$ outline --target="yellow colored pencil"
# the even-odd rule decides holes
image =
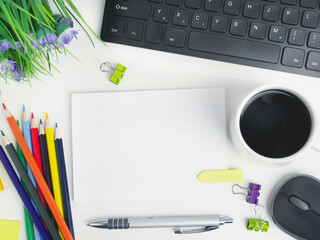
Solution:
[[[53,189],[55,201],[63,217],[64,217],[63,203],[62,200],[61,188],[59,174],[57,159],[55,147],[54,136],[54,132],[47,114],[46,113],[46,118],[45,129],[47,144],[49,160]]]

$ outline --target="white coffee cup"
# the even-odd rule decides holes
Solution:
[[[245,96],[245,98],[241,101],[239,105],[233,113],[230,124],[230,131],[232,140],[236,148],[241,152],[248,155],[261,159],[265,162],[273,164],[283,164],[287,163],[291,161],[311,147],[317,135],[318,131],[318,127],[316,113],[311,106],[309,101],[306,96],[298,92],[294,87],[290,87],[278,85],[266,85],[255,89]],[[311,122],[311,127],[309,135],[303,146],[294,153],[290,155],[282,157],[274,157],[266,156],[266,154],[262,154],[252,149],[244,138],[240,125],[241,117],[250,102],[253,101],[254,97],[258,97],[262,92],[270,91],[273,90],[277,90],[289,93],[300,99],[305,106],[309,113]]]

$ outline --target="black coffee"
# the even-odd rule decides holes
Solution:
[[[266,157],[273,158],[280,158],[289,156],[299,151],[308,140],[311,130],[312,125],[310,113],[304,103],[296,96],[288,92],[279,90],[267,90],[256,95],[249,100],[242,112],[240,119],[240,130],[245,141],[250,148],[257,153]]]

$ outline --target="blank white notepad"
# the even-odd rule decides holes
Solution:
[[[226,129],[224,89],[207,89],[145,91],[72,94],[72,120],[74,195],[75,201],[97,201],[179,199],[184,198],[201,198],[212,193],[213,185],[200,183],[196,177],[202,170],[226,168]]]

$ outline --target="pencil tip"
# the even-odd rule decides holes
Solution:
[[[18,126],[19,128],[19,120],[16,121]]]
[[[46,113],[46,119],[50,118],[48,117],[48,113]]]
[[[2,136],[6,136],[5,135],[1,129],[1,132]]]
[[[31,116],[31,118],[34,119],[34,115],[32,111]]]
[[[23,111],[24,113],[26,109],[24,103],[23,106]]]
[[[42,119],[40,119],[40,124],[43,124]]]
[[[58,124],[56,122],[55,127],[58,128]]]
[[[2,102],[3,109],[6,110],[6,105],[3,103]]]

